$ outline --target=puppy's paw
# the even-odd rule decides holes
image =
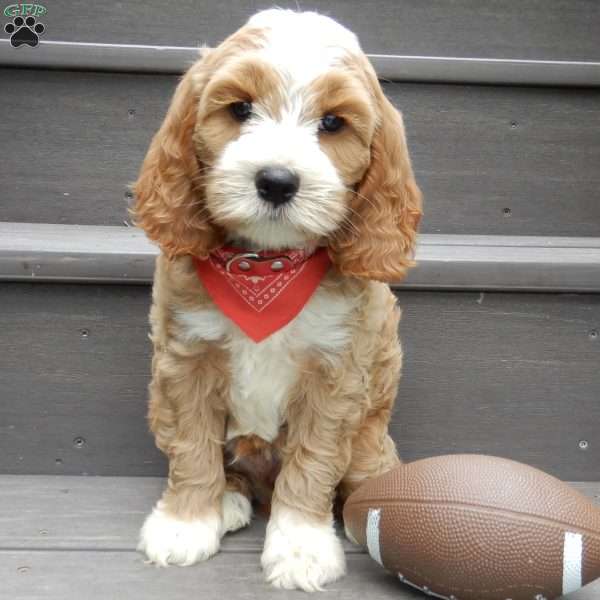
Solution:
[[[138,551],[144,552],[150,561],[160,566],[174,565],[187,566],[206,559],[218,552],[223,531],[222,521],[217,514],[208,515],[202,519],[191,521],[183,521],[165,512],[161,501],[156,506],[146,520],[141,530]]]
[[[223,526],[223,533],[235,531],[248,525],[252,518],[252,507],[250,502],[242,493],[231,491],[225,491],[222,502]]]
[[[321,591],[325,584],[335,581],[345,574],[345,559],[342,545],[335,533],[332,522],[318,524],[308,521],[300,513],[281,508],[271,518],[268,525],[265,545],[261,560],[267,581],[277,587],[288,589],[301,589],[308,592]]]

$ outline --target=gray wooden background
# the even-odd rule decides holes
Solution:
[[[407,356],[392,429],[405,459],[457,451],[491,452],[529,462],[571,480],[600,480],[600,374],[600,295],[445,292],[400,292],[404,314],[401,330]],[[4,283],[0,287],[0,473],[163,475],[165,465],[146,430],[145,413],[150,362],[147,319],[149,287]],[[386,92],[405,116],[415,171],[426,198],[423,231],[427,233],[600,237],[600,88],[384,83]],[[171,75],[0,68],[0,182],[0,221],[126,226],[129,185],[135,178],[143,155],[167,108],[177,77]],[[600,3],[593,0],[379,0],[372,2],[354,0],[282,1],[281,6],[313,8],[332,15],[357,32],[369,53],[555,60],[600,60]],[[215,3],[207,0],[105,2],[59,1],[48,4],[44,40],[182,46],[217,43],[268,2],[246,0]]]
[[[405,369],[391,429],[405,460],[451,452],[487,452],[528,462],[569,480],[600,480],[600,403],[597,398],[600,387],[600,295],[401,292],[398,297],[404,313],[400,328],[405,352]],[[166,466],[147,430],[145,418],[150,362],[147,318],[150,290],[145,286],[6,284],[0,286],[0,329],[3,341],[0,414],[0,473],[119,475],[164,475]]]
[[[600,236],[600,89],[564,89],[388,83],[384,88],[397,107],[404,112],[414,164],[426,201],[422,230],[427,233]],[[11,83],[0,87],[0,114],[12,115],[0,121],[0,137],[6,145],[0,165],[0,221],[120,225],[127,219],[128,186],[135,178],[150,139],[163,118],[177,78],[173,76],[0,69],[0,78]],[[15,90],[19,90],[19,112],[13,111]],[[25,114],[27,126],[14,126]]]
[[[429,267],[431,291],[397,291],[404,313],[400,328],[405,354],[404,372],[390,429],[405,460],[454,452],[484,452],[528,462],[567,480],[580,480],[576,487],[599,500],[600,467],[600,294],[518,293],[516,288],[527,268],[536,284],[571,281],[574,291],[590,290],[585,248],[591,236],[600,237],[600,87],[589,87],[588,74],[598,72],[598,65],[546,65],[561,77],[540,78],[539,65],[510,64],[502,82],[521,85],[490,85],[489,66],[462,61],[475,85],[423,84],[418,72],[398,60],[405,83],[384,83],[386,91],[405,117],[417,178],[425,194],[424,233],[461,235],[461,253],[452,246]],[[145,420],[150,364],[147,316],[151,291],[147,285],[0,282],[0,596],[16,600],[80,596],[105,600],[127,597],[296,597],[263,585],[258,566],[264,524],[227,539],[220,556],[191,570],[152,570],[133,551],[140,524],[165,483],[166,461],[155,448]],[[16,263],[38,274],[51,263],[67,272],[74,238],[83,234],[71,225],[110,225],[112,234],[90,234],[88,254],[78,256],[78,268],[87,260],[96,273],[120,258],[126,263],[136,259],[116,242],[106,265],[107,249],[127,222],[128,184],[134,180],[148,143],[164,115],[178,77],[156,73],[123,73],[121,61],[145,50],[114,49],[110,65],[103,49],[86,47],[86,67],[120,72],[75,71],[83,47],[67,44],[14,49],[0,32],[0,218],[7,241],[0,245],[0,280],[9,278]],[[586,0],[279,0],[279,6],[320,10],[355,30],[368,54],[600,62],[600,1]],[[44,41],[181,46],[215,45],[271,0],[157,0],[55,1],[46,3]],[[349,576],[329,588],[329,597],[418,598],[364,555],[348,548]],[[445,280],[469,269],[468,283],[482,287],[510,267],[490,260],[501,239],[497,235],[536,236],[524,244],[511,240],[520,271],[506,292],[442,291],[434,272],[438,263]],[[57,250],[43,228],[31,228],[25,243],[14,222],[64,224],[69,247]],[[533,248],[559,252],[563,264],[556,270]],[[568,259],[559,244],[543,236],[570,236]],[[575,597],[598,598],[597,585]],[[448,62],[411,61],[419,69]],[[156,68],[152,58],[129,69]],[[470,233],[491,236],[471,245]],[[532,82],[559,84],[563,87],[533,87]],[[117,477],[73,477],[69,475],[112,475]],[[51,59],[40,68],[46,48]],[[569,264],[578,276],[564,274]]]

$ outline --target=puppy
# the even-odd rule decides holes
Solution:
[[[409,266],[421,212],[421,196],[413,176],[401,117],[386,98],[356,36],[331,19],[314,13],[274,9],[258,13],[216,49],[204,50],[179,83],[162,126],[152,141],[134,189],[136,222],[161,249],[156,268],[150,317],[154,350],[148,419],[158,447],[169,457],[168,487],[143,526],[139,548],[156,564],[190,565],[216,554],[224,534],[249,524],[253,512],[240,477],[224,470],[223,449],[228,440],[250,435],[272,443],[285,428],[261,563],[267,580],[277,587],[316,590],[345,574],[344,552],[333,527],[332,506],[337,493],[342,500],[365,480],[392,468],[400,461],[387,430],[399,380],[402,354],[396,332],[400,313],[387,282],[400,280]]]

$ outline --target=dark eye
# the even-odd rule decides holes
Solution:
[[[241,122],[245,121],[251,116],[252,112],[252,103],[245,101],[241,101],[230,104],[229,108],[231,113],[235,119]]]
[[[331,114],[326,114],[321,120],[319,124],[319,130],[329,132],[331,133],[339,131],[344,125],[345,123],[344,119],[335,115]]]

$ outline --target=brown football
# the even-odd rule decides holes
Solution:
[[[349,497],[344,507],[344,521],[348,537],[367,548],[372,557],[406,583],[436,598],[459,600],[551,600],[577,589],[600,576],[600,510],[590,500],[559,480],[537,469],[513,461],[482,455],[453,455],[426,459],[403,465],[366,483]]]

